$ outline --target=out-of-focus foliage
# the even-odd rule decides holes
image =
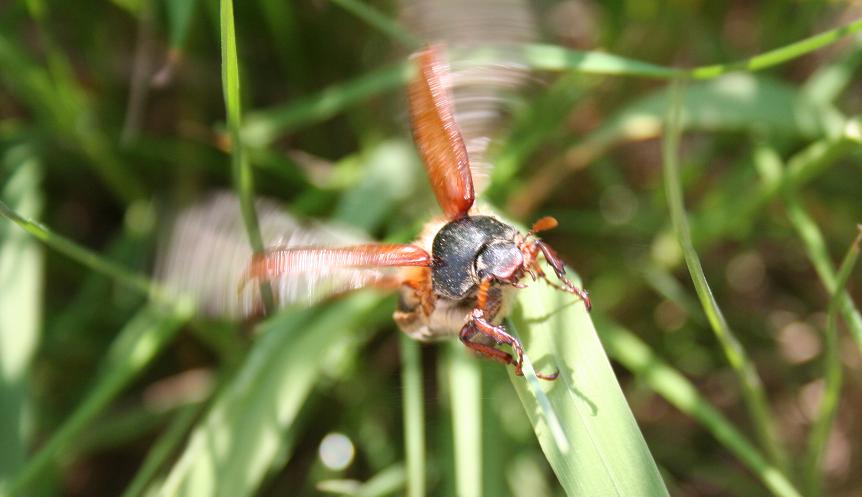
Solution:
[[[862,491],[862,425],[856,412],[862,401],[862,320],[857,309],[860,270],[841,262],[862,220],[861,42],[847,33],[862,15],[860,2],[690,2],[618,1],[500,2],[491,28],[474,22],[496,3],[486,0],[460,10],[450,2],[429,2],[147,0],[111,2],[26,0],[0,6],[0,304],[0,495],[378,495],[540,496],[579,495],[611,488],[624,495],[760,495],[855,495]],[[409,241],[436,208],[410,141],[403,85],[412,74],[405,58],[421,41],[448,38],[463,87],[456,92],[473,154],[494,166],[485,199],[522,225],[549,214],[561,223],[544,237],[581,276],[596,305],[590,315],[538,287],[524,292],[510,324],[523,338],[537,369],[559,368],[563,376],[555,385],[508,377],[503,366],[472,358],[457,343],[428,346],[403,341],[389,316],[395,299],[363,294],[305,309],[286,309],[256,326],[206,320],[151,281],[157,246],[176,210],[233,185],[244,202],[248,222],[255,196],[275,198],[294,216],[349,224],[380,240]],[[498,64],[486,94],[472,71],[481,61]],[[690,82],[671,95],[671,77],[714,78]],[[740,65],[732,63],[780,47],[786,48]],[[616,368],[609,367],[590,320]],[[500,40],[539,44],[499,47]]]

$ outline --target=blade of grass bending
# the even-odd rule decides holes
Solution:
[[[99,378],[90,392],[73,413],[17,475],[7,487],[0,489],[0,495],[7,496],[20,495],[48,465],[57,460],[70,446],[81,432],[133,379],[138,376],[151,361],[170,341],[190,315],[190,311],[183,315],[173,314],[166,314],[152,307],[145,307],[124,327],[112,344],[96,378]]]
[[[756,432],[758,441],[767,452],[771,461],[783,469],[786,465],[786,458],[778,441],[763,386],[754,365],[728,325],[712,293],[703,271],[702,265],[693,245],[684,205],[682,186],[679,173],[679,141],[682,130],[681,115],[682,82],[677,81],[672,87],[667,126],[663,143],[663,157],[664,185],[673,227],[698,296],[709,323],[720,345],[740,384],[745,404]]]
[[[632,372],[652,389],[679,410],[695,419],[729,450],[777,497],[800,497],[800,494],[782,471],[769,462],[755,446],[750,443],[742,433],[704,398],[698,392],[689,380],[683,375],[668,365],[651,350],[649,346],[632,333],[616,324],[605,320],[598,321],[601,339],[610,356]]]
[[[122,266],[104,258],[97,253],[78,245],[72,241],[53,232],[40,223],[20,215],[0,200],[0,214],[16,224],[46,245],[81,264],[95,271],[102,273],[127,286],[145,294],[149,294],[166,303],[172,302],[166,298],[159,297],[163,294],[147,277],[133,272]]]
[[[399,338],[402,364],[403,412],[403,419],[405,434],[405,446],[407,473],[407,489],[406,496],[411,497],[423,497],[425,493],[426,464],[424,432],[425,428],[424,415],[424,400],[421,363],[420,344],[402,333]]]
[[[233,9],[233,0],[220,0],[220,25],[222,68],[222,81],[228,124],[231,140],[231,158],[233,183],[239,197],[243,220],[251,247],[255,253],[263,253],[264,247],[254,202],[254,177],[240,133],[242,122],[241,92]],[[261,296],[268,315],[274,308],[272,291],[269,282],[260,282]]]
[[[482,456],[482,413],[481,402],[482,396],[480,363],[469,355],[465,347],[459,340],[453,340],[448,345],[448,369],[449,391],[451,399],[452,429],[454,447],[455,487],[457,497],[479,497],[483,495],[482,488],[483,461]]]
[[[518,377],[508,368],[512,383],[527,413],[546,458],[568,496],[596,495],[607,496],[667,496],[667,490],[651,454],[635,421],[587,312],[582,304],[573,297],[537,282],[518,293],[518,304],[510,318],[510,331],[519,331],[529,358],[525,356],[524,377]],[[530,358],[536,361],[538,369],[548,372],[558,369],[561,376],[555,381],[537,380]],[[561,430],[562,436],[554,436],[555,429]]]
[[[825,338],[824,361],[825,371],[824,375],[825,385],[824,393],[818,411],[817,417],[810,433],[808,450],[805,467],[807,472],[807,487],[809,496],[816,497],[822,494],[822,474],[821,465],[838,406],[843,378],[837,324],[837,315],[843,297],[846,293],[845,287],[859,256],[860,246],[862,242],[862,225],[858,225],[859,232],[847,252],[840,267],[836,282],[836,286],[829,304],[827,318],[827,326]]]
[[[367,321],[369,314],[379,303],[379,296],[364,292],[321,308],[295,310],[278,314],[260,325],[259,336],[247,358],[236,373],[219,393],[205,417],[196,424],[182,452],[157,490],[152,488],[145,495],[176,496],[210,496],[243,497],[255,494],[265,477],[288,458],[297,437],[297,419],[322,371],[321,357],[326,357],[335,348],[343,346],[345,340]]]
[[[782,162],[776,151],[764,146],[757,148],[754,157],[755,165],[766,188],[781,191],[787,213],[793,227],[804,244],[806,253],[827,292],[833,294],[836,290],[836,275],[829,257],[824,238],[817,225],[801,205],[794,192],[797,184],[787,178],[792,175],[811,174],[806,172],[814,168],[822,168],[842,157],[852,149],[844,145],[847,140],[842,139],[825,142],[818,142],[794,156],[785,171],[782,166]],[[840,310],[858,347],[862,350],[862,315],[848,295],[840,296],[841,306]],[[835,147],[840,147],[840,151],[830,151]],[[812,148],[822,152],[812,154]],[[816,146],[823,143],[826,147]]]
[[[411,49],[417,48],[422,44],[421,40],[408,31],[396,21],[387,16],[364,2],[357,0],[333,0],[334,3],[362,20],[372,27],[376,29]]]
[[[4,441],[0,456],[0,485],[25,464],[32,423],[29,406],[30,366],[39,342],[42,317],[43,261],[42,247],[34,240],[10,224],[1,224],[0,229],[0,291],[4,295],[0,300],[0,440]],[[41,211],[43,200],[40,186],[42,173],[41,165],[27,147],[12,147],[3,155],[0,173],[6,183],[0,189],[0,197],[28,215],[35,216]]]

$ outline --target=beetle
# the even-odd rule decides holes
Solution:
[[[239,287],[241,292],[258,287],[247,283],[287,282],[304,277],[308,287],[326,279],[339,281],[328,292],[364,288],[399,291],[398,307],[393,317],[400,329],[414,339],[429,341],[456,336],[469,348],[481,356],[513,367],[516,375],[523,375],[523,346],[500,323],[507,313],[514,291],[525,286],[522,281],[529,275],[533,280],[542,279],[556,288],[579,297],[589,311],[591,306],[588,294],[566,278],[563,262],[549,245],[535,235],[540,232],[557,227],[557,221],[550,217],[540,218],[526,234],[474,206],[475,196],[469,158],[455,117],[448,86],[448,67],[442,60],[440,46],[429,46],[412,56],[418,70],[408,89],[412,133],[436,198],[444,215],[428,222],[417,240],[409,244],[385,244],[369,243],[342,247],[285,245],[270,247],[262,253],[254,254],[241,279]],[[546,260],[555,273],[556,282],[547,276],[540,265],[540,256]],[[272,286],[276,296],[285,301],[283,284]],[[537,375],[546,380],[556,379],[558,372]],[[500,349],[501,344],[510,347],[511,353]]]

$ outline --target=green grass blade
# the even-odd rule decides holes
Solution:
[[[411,497],[424,497],[426,485],[425,428],[424,413],[424,400],[420,349],[422,345],[403,334],[399,335],[402,365],[402,384],[404,392],[403,407],[403,419],[405,435],[405,441],[407,488],[406,496]]]
[[[421,44],[421,40],[415,36],[403,27],[396,21],[360,0],[333,0],[333,3],[337,5],[361,19],[369,25],[409,48],[413,49],[418,48]]]
[[[692,383],[683,375],[665,363],[640,339],[636,335],[613,323],[603,320],[599,324],[602,341],[612,358],[634,373],[653,390],[681,411],[695,419],[752,471],[776,497],[797,497],[801,495],[783,473],[768,461],[757,448],[750,443],[742,433],[704,398],[698,392]]]
[[[231,140],[231,168],[234,187],[239,197],[243,220],[250,244],[254,252],[259,253],[265,249],[260,231],[254,199],[254,175],[240,131],[242,123],[241,91],[233,8],[233,0],[220,0],[220,23],[222,70],[222,83],[228,124]],[[268,313],[274,309],[273,298],[269,282],[261,282],[260,286],[263,303]]]
[[[509,367],[512,382],[532,424],[540,445],[550,465],[568,496],[667,496],[667,490],[631,412],[585,307],[570,296],[539,282],[519,292],[518,303],[510,319],[514,331],[519,331],[528,355],[542,371],[560,370],[560,377],[552,382],[538,380],[530,372],[531,364],[525,363],[525,377],[516,377]],[[553,432],[553,422],[547,419],[547,409],[557,418],[565,444]],[[537,397],[531,389],[530,380],[535,380],[537,388],[547,400],[549,408],[541,407],[542,397]]]
[[[261,325],[260,334],[249,356],[218,396],[205,418],[196,424],[182,453],[155,495],[166,496],[213,496],[240,497],[254,495],[266,475],[274,469],[272,465],[283,461],[288,455],[298,434],[296,421],[322,371],[321,358],[334,348],[343,346],[342,342],[363,323],[367,314],[380,300],[374,295],[360,294],[323,308],[306,309],[279,314]]]
[[[29,369],[40,338],[43,282],[43,256],[41,248],[34,240],[10,224],[5,223],[0,226],[0,290],[4,294],[0,301],[0,440],[4,441],[0,456],[0,482],[4,482],[24,465],[30,434],[27,428],[31,423],[29,413]],[[38,216],[42,207],[42,197],[39,185],[41,181],[41,165],[26,146],[9,148],[2,158],[0,173],[5,182],[0,191],[0,199],[9,202],[14,208],[28,216]]]
[[[97,376],[98,379],[87,396],[64,423],[27,464],[8,486],[0,489],[0,495],[18,495],[41,474],[46,467],[64,454],[79,435],[112,400],[135,378],[139,375],[152,360],[170,341],[190,315],[167,314],[147,306],[137,314],[121,331],[113,342]]]
[[[232,147],[232,172],[235,186],[240,200],[243,217],[252,248],[259,253],[264,249],[254,206],[254,193],[253,172],[247,158],[240,134],[242,122],[241,92],[237,49],[232,0],[220,0],[220,16],[222,59],[222,81],[228,125],[230,131]]]
[[[681,83],[676,83],[672,90],[676,98],[672,98],[663,146],[664,168],[664,185],[673,227],[681,248],[697,294],[708,321],[720,345],[740,384],[744,400],[759,441],[776,465],[783,468],[786,460],[778,441],[763,386],[753,363],[730,328],[713,295],[705,276],[701,262],[693,244],[684,205],[682,185],[679,172],[679,141],[682,130],[681,113]]]
[[[862,225],[860,225],[858,234],[848,250],[840,267],[836,281],[836,286],[829,304],[825,340],[824,360],[825,372],[824,376],[825,382],[824,392],[815,422],[811,430],[806,461],[808,496],[815,497],[822,494],[822,471],[821,467],[828,439],[838,407],[843,379],[841,359],[838,340],[837,315],[845,294],[845,287],[859,256],[860,246],[862,242]]]
[[[102,273],[127,286],[143,293],[154,295],[158,300],[163,293],[147,278],[103,257],[99,254],[81,246],[68,239],[53,232],[40,223],[19,214],[0,200],[0,214],[16,224],[28,233],[48,246],[75,261],[95,271]],[[161,300],[168,302],[165,298]]]
[[[482,486],[483,464],[482,444],[483,424],[481,376],[480,363],[468,353],[466,347],[458,340],[452,340],[447,346],[448,366],[447,371],[452,417],[456,496],[461,497],[479,497],[483,495]]]
[[[688,71],[688,76],[697,79],[712,78],[732,71],[758,71],[784,63],[824,47],[854,33],[862,31],[862,19],[858,19],[845,25],[752,57],[741,61],[725,64],[720,64],[698,67]]]

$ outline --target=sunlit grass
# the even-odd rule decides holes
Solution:
[[[366,23],[368,53],[379,54],[381,41],[409,48],[420,44],[393,13],[351,0],[340,0],[305,25],[295,17],[304,4],[212,2],[170,2],[149,21],[131,2],[116,2],[133,25],[164,32],[170,52],[153,57],[178,88],[194,88],[195,95],[153,89],[157,110],[176,97],[178,124],[152,110],[136,143],[118,146],[127,83],[106,69],[121,49],[91,40],[67,43],[78,29],[107,40],[102,13],[85,20],[34,0],[0,20],[0,107],[0,156],[0,243],[0,360],[3,383],[0,432],[13,438],[0,466],[0,495],[32,495],[61,484],[70,470],[106,478],[112,470],[95,467],[88,453],[113,449],[135,454],[138,470],[122,477],[126,495],[284,495],[287,477],[291,495],[460,495],[663,495],[707,466],[723,480],[745,479],[778,497],[829,494],[831,483],[822,470],[827,438],[836,429],[842,394],[839,316],[862,349],[862,319],[846,287],[859,242],[837,272],[831,255],[862,214],[839,183],[854,175],[840,166],[859,158],[858,120],[842,115],[842,97],[859,65],[858,48],[823,55],[808,82],[798,83],[797,69],[753,74],[797,59],[862,30],[862,20],[801,39],[735,62],[704,65],[703,47],[686,47],[687,69],[672,55],[628,57],[645,53],[615,34],[610,50],[578,50],[540,43],[506,48],[490,46],[453,52],[455,66],[517,62],[556,81],[513,106],[514,131],[501,142],[490,199],[524,217],[542,208],[564,213],[557,238],[564,256],[600,254],[581,269],[598,305],[591,315],[575,300],[537,282],[521,292],[509,325],[526,345],[525,378],[480,362],[454,343],[431,350],[400,336],[389,318],[394,303],[367,292],[312,308],[286,310],[259,323],[251,333],[234,324],[216,326],[170,298],[148,278],[147,253],[157,233],[150,228],[130,229],[145,198],[180,197],[232,182],[241,201],[251,247],[263,248],[253,206],[258,190],[291,198],[290,206],[396,239],[415,234],[430,205],[397,110],[411,68],[399,59],[339,58],[305,39],[323,22],[334,46],[352,47],[337,23]],[[804,253],[825,290],[820,300],[792,285],[779,291],[808,311],[825,311],[825,396],[804,436],[808,457],[787,458],[781,446],[801,440],[779,430],[781,413],[768,400],[786,399],[798,376],[773,355],[770,335],[749,335],[762,323],[720,282],[727,251],[777,240],[789,251]],[[141,404],[148,386],[162,375],[202,364],[220,380],[210,397],[164,414],[169,423],[133,426],[125,439],[87,445],[84,435],[124,406]],[[665,139],[665,187],[671,215],[649,179],[640,178],[611,148],[657,138]],[[348,432],[357,449],[357,463],[343,474],[321,467],[314,454],[319,430]],[[644,389],[657,394],[694,424],[678,431],[708,433],[718,443],[689,459],[689,440],[667,441],[660,433],[679,419],[643,404]],[[732,365],[743,402],[725,403],[697,387],[720,376],[724,360]],[[638,205],[628,221],[614,225],[604,213],[615,206],[601,193],[612,186],[627,188]],[[655,326],[656,297],[689,313],[676,336]],[[669,223],[682,246],[682,259],[653,260],[641,249],[667,235]],[[282,64],[263,65],[254,51],[270,45]],[[712,327],[725,357],[697,342]],[[690,78],[685,95],[667,96],[675,78]],[[797,237],[772,229],[784,211]],[[534,372],[557,368],[562,374],[556,382],[539,381]],[[679,147],[682,129],[699,133],[693,147]],[[760,385],[756,369],[766,370],[782,387]],[[120,258],[106,238],[138,249]],[[551,195],[566,188],[587,199],[582,203]],[[36,42],[15,38],[30,25]],[[575,133],[572,115],[591,122]],[[692,368],[688,354],[699,357],[707,369]],[[768,314],[775,301],[764,301],[756,314]],[[578,170],[585,189],[566,178]],[[52,249],[45,256],[28,235]],[[691,277],[677,270],[683,260]],[[222,97],[213,105],[207,91]],[[607,93],[614,105],[595,97]]]

